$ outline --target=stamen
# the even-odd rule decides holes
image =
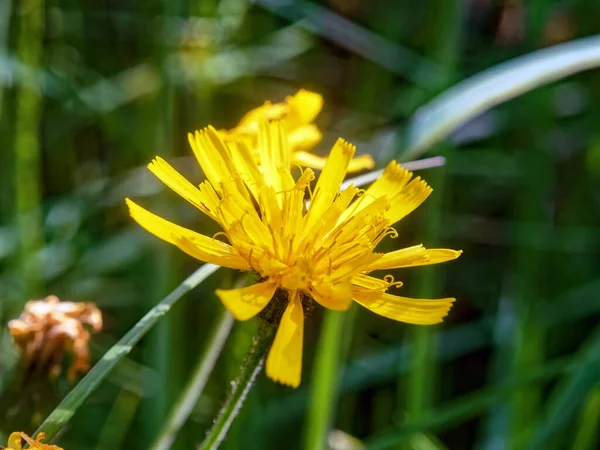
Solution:
[[[252,254],[254,250],[254,248],[251,248],[249,254],[248,258],[248,262],[250,266],[253,271],[259,273],[259,271],[253,266],[252,261]]]
[[[231,243],[231,241],[226,233],[222,231],[215,233],[212,237],[212,239],[216,240],[216,237],[221,235],[225,237],[228,242]]]
[[[388,288],[394,287],[398,288],[402,286],[404,284],[400,281],[395,281],[395,280],[393,276],[394,275],[388,274],[383,277],[384,281],[388,283],[388,285],[385,290],[390,289]]]

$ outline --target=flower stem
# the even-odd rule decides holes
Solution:
[[[275,324],[262,322],[258,335],[253,339],[253,343],[250,352],[241,368],[241,372],[237,378],[232,384],[232,389],[228,397],[215,420],[212,428],[198,450],[213,450],[217,449],[226,436],[234,420],[239,413],[244,401],[254,382],[257,376],[263,368],[265,357],[273,341],[277,328]]]

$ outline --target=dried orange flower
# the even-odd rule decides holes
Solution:
[[[228,131],[222,130],[218,133],[226,141],[244,141],[253,152],[258,162],[259,156],[259,128],[261,123],[274,120],[280,120],[287,132],[289,159],[290,164],[317,169],[323,169],[327,159],[308,152],[322,140],[322,133],[313,122],[323,107],[323,97],[317,93],[301,89],[295,95],[286,97],[285,101],[280,103],[272,103],[267,101],[261,106],[251,110],[242,118],[236,127]],[[347,171],[349,173],[374,168],[374,160],[370,155],[365,154],[355,157],[350,161]]]
[[[22,450],[22,443],[23,441],[28,444],[30,450],[63,450],[62,448],[55,445],[47,445],[40,442],[45,438],[45,433],[39,433],[35,441],[30,437],[26,434],[22,432],[13,432],[9,437],[8,443],[8,447],[0,447],[0,449],[5,450]]]
[[[62,372],[61,362],[64,351],[72,354],[73,360],[68,370],[68,380],[74,382],[78,374],[88,372],[90,365],[89,345],[90,334],[83,325],[89,325],[96,333],[102,329],[102,316],[100,310],[92,303],[62,302],[55,296],[49,296],[42,300],[29,301],[19,319],[10,321],[8,327],[22,356],[22,360],[25,365],[34,364],[49,368],[50,375],[55,378]]]

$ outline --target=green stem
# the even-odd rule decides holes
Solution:
[[[184,390],[181,394],[159,436],[151,450],[169,450],[174,441],[178,432],[184,424],[198,400],[203,391],[209,376],[211,373],[227,339],[230,333],[234,320],[228,312],[224,311],[213,333],[207,349],[198,363],[194,371],[192,378]]]
[[[37,70],[41,65],[43,58],[44,20],[44,0],[32,0],[20,5],[19,19],[18,55],[23,63],[30,66],[33,71],[19,74],[23,83],[18,92],[16,104],[15,137],[14,147],[15,157],[14,175],[16,220],[19,228],[19,237],[20,251],[19,260],[25,297],[30,297],[37,294],[42,269],[32,256],[43,246],[43,230],[41,210],[41,195],[40,176],[41,170],[40,121],[42,100],[41,89],[41,80]]]
[[[239,413],[248,393],[253,385],[256,378],[263,368],[265,357],[272,343],[277,329],[278,321],[271,323],[263,322],[258,334],[254,339],[250,352],[246,360],[242,366],[241,371],[238,377],[232,384],[232,390],[220,411],[216,419],[212,428],[198,450],[213,450],[217,449],[226,436],[234,420]]]

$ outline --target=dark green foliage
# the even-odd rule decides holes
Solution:
[[[25,384],[5,324],[18,315],[27,300],[54,294],[65,300],[93,301],[104,311],[105,331],[92,339],[92,358],[95,363],[149,311],[200,265],[137,227],[128,217],[123,200],[128,195],[169,219],[212,236],[218,227],[156,181],[144,167],[154,155],[162,155],[196,184],[203,180],[187,143],[186,133],[211,123],[217,128],[232,128],[245,112],[267,100],[277,101],[301,88],[316,90],[325,96],[325,109],[316,122],[326,134],[316,152],[323,154],[338,135],[358,144],[358,153],[371,152],[381,168],[391,159],[443,155],[447,165],[419,173],[436,189],[425,205],[398,224],[399,238],[385,242],[386,250],[417,244],[465,250],[461,259],[439,266],[398,271],[393,276],[405,283],[399,293],[408,296],[454,296],[458,300],[444,324],[424,329],[383,319],[355,305],[345,316],[326,316],[318,305],[305,322],[303,385],[292,391],[260,375],[222,449],[327,449],[323,437],[331,426],[375,449],[596,449],[600,441],[600,352],[598,326],[600,308],[600,71],[555,71],[550,84],[532,91],[508,89],[490,105],[519,96],[473,118],[457,129],[435,127],[459,118],[501,82],[444,104],[432,103],[425,121],[421,108],[457,83],[496,65],[554,44],[600,34],[600,1],[332,0],[326,2],[258,0],[77,2],[70,0],[0,0],[0,418],[0,447],[13,429],[32,433],[72,388],[63,377],[51,385]],[[214,289],[234,284],[241,274],[221,270],[186,295],[115,367],[103,359],[99,368],[112,367],[54,441],[67,450],[149,449],[195,369],[223,312]],[[257,323],[236,323],[208,383],[172,448],[195,448],[210,427],[250,347]],[[503,84],[516,86],[526,74],[517,71]],[[334,331],[321,332],[323,322]]]

